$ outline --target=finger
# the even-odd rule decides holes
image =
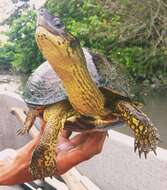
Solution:
[[[40,117],[40,125],[41,125],[40,130],[41,136],[43,134],[46,124],[46,122],[42,119]]]
[[[59,146],[59,144],[66,143],[70,143],[69,138],[71,134],[72,133],[65,130],[63,130],[59,133],[57,145]]]
[[[56,158],[57,162],[57,168],[59,172],[56,174],[60,174],[59,175],[65,172],[71,168],[79,163],[88,159],[98,153],[99,149],[101,150],[103,144],[107,133],[97,132],[99,133],[95,133],[79,134],[77,135],[73,138],[81,138],[83,137],[87,139],[85,143],[84,142],[82,146],[80,145],[79,145],[69,151],[65,152],[60,152],[57,156]],[[93,140],[90,140],[92,136]],[[93,143],[90,143],[91,142]]]
[[[56,146],[56,150],[57,154],[60,152],[64,152],[68,151],[73,148],[73,144],[70,142],[69,138],[72,133],[71,131],[63,130],[62,130],[59,135],[58,140],[58,142]]]
[[[102,139],[99,139],[99,145],[97,151],[97,153],[100,153],[103,147],[104,143],[105,140],[107,136],[107,132],[106,131],[103,135],[102,133],[100,138]]]
[[[85,143],[84,143],[81,145],[80,146],[82,149],[84,153],[85,151],[85,160],[86,158],[88,159],[93,156],[93,155],[98,154],[101,152],[105,139],[107,135],[107,133],[105,132],[101,133],[103,132],[97,132],[93,134],[90,134],[88,138],[86,139]]]
[[[105,138],[107,134],[107,132],[92,132],[94,133],[90,133],[84,136],[84,143],[83,141],[84,145],[86,140],[86,143],[95,143],[102,144],[100,143],[104,142]]]
[[[71,143],[67,142],[64,142],[57,144],[56,148],[56,152],[57,154],[62,153],[68,152],[69,151],[73,149],[74,147]]]
[[[63,129],[60,134],[60,137],[66,138],[67,139],[71,136],[72,132],[72,131],[65,130]]]
[[[82,132],[82,133],[77,134],[73,137],[70,139],[70,141],[74,146],[79,145],[85,142],[86,138],[90,137],[89,136],[89,133]]]
[[[86,141],[88,145],[91,144],[99,145],[103,145],[105,139],[107,135],[107,133],[105,132],[96,132],[92,134],[89,134],[89,136],[87,136],[87,141]]]
[[[70,141],[74,146],[78,145],[76,146],[80,145],[94,141],[97,142],[104,139],[103,138],[105,139],[106,135],[106,132],[82,132],[82,133],[75,135],[72,139],[71,137]]]

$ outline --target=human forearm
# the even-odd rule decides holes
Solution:
[[[31,181],[32,179],[32,178],[28,170],[29,163],[31,159],[32,152],[36,146],[36,145],[39,140],[39,139],[37,136],[36,138],[19,150],[18,150],[16,155],[13,156],[9,163],[5,163],[0,165],[0,185],[9,185],[18,184],[27,181]]]
[[[57,150],[57,155],[55,155],[56,162],[57,166],[55,170],[55,175],[60,175],[64,173],[70,169],[74,166],[81,162],[89,159],[96,154],[100,153],[101,152],[106,135],[106,133],[95,132],[97,133],[83,134],[79,134],[75,136],[71,139],[68,139],[68,135],[63,135],[59,138],[56,150]],[[25,182],[32,181],[32,177],[29,171],[29,165],[32,157],[32,153],[35,148],[39,142],[39,137],[36,137],[36,138],[19,150],[17,152],[16,156],[13,157],[9,163],[5,164],[2,162],[0,162],[0,185],[9,185],[20,184]]]

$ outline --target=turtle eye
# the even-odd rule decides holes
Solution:
[[[44,15],[46,12],[47,11],[43,8],[42,7],[39,11],[39,13],[41,16],[45,16]]]
[[[56,28],[60,28],[64,25],[63,24],[58,18],[54,18],[53,21],[53,26],[58,27]]]

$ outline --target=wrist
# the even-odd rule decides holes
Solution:
[[[9,162],[4,162],[0,167],[0,185],[10,185],[19,184],[23,183],[27,181],[31,181],[32,179],[32,177],[28,170],[30,161],[32,156],[32,153],[38,142],[38,140],[36,139],[34,139],[22,148],[17,151],[16,152],[15,156],[12,155]]]

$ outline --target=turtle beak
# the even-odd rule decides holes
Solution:
[[[47,12],[47,10],[42,8],[43,9],[38,10],[37,15],[37,24],[36,22],[37,27],[40,26],[45,25],[45,19],[44,19]]]

